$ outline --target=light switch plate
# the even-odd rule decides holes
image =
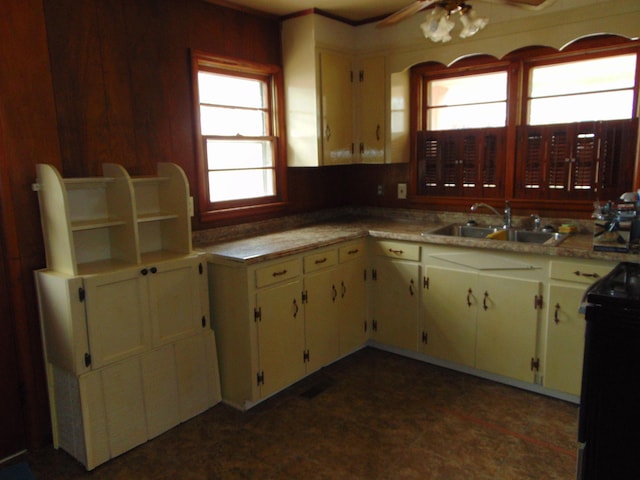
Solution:
[[[406,199],[407,197],[407,184],[405,183],[399,183],[397,187],[397,195],[398,199]]]

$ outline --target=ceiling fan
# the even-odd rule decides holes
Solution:
[[[449,33],[455,24],[450,20],[450,16],[455,13],[459,13],[461,22],[463,26],[460,36],[465,38],[473,35],[486,26],[488,19],[479,17],[466,0],[414,0],[412,3],[388,16],[378,23],[376,27],[387,27],[398,23],[427,8],[433,8],[432,14],[428,16],[427,21],[421,25],[424,35],[434,41],[446,42],[451,39]],[[556,0],[482,0],[488,2],[505,4],[533,10],[542,9]]]

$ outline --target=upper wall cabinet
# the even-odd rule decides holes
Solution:
[[[122,166],[114,164],[103,164],[103,177],[63,178],[54,166],[46,164],[38,164],[37,170],[41,217],[44,235],[48,269],[74,276],[99,273],[151,261],[157,261],[191,253],[191,235],[189,211],[189,190],[186,176],[179,166],[169,163],[158,163],[158,176],[131,178]]]
[[[386,107],[386,81],[385,60],[384,56],[361,57],[357,63],[357,106],[356,110],[357,116],[357,151],[361,163],[385,163]]]
[[[283,22],[282,33],[288,155],[288,166],[316,166],[361,163],[381,163],[385,162],[386,116],[386,74],[384,56],[358,57],[353,49],[356,42],[356,28],[316,14],[289,19]]]

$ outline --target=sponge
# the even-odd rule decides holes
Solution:
[[[578,231],[577,225],[573,224],[563,224],[558,227],[558,232],[561,233],[574,233]]]
[[[507,231],[503,229],[504,230],[498,230],[487,235],[486,237],[487,239],[502,240],[507,240]]]

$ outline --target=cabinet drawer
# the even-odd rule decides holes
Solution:
[[[257,269],[255,273],[256,277],[256,287],[259,288],[296,277],[296,276],[300,275],[300,262],[298,258],[281,262]]]
[[[550,278],[557,280],[568,281],[587,284],[590,284],[609,273],[614,265],[609,265],[592,264],[587,262],[583,263],[579,263],[556,261],[552,261],[550,267]]]
[[[375,254],[395,258],[408,260],[419,261],[420,259],[420,246],[416,245],[393,241],[385,241],[383,240],[374,242],[374,250]]]
[[[363,241],[361,242],[353,243],[339,248],[339,262],[342,263],[361,257],[365,255],[365,242]]]
[[[313,272],[320,269],[335,265],[337,264],[338,255],[336,250],[326,250],[321,252],[309,254],[304,257],[304,269],[305,273]]]

